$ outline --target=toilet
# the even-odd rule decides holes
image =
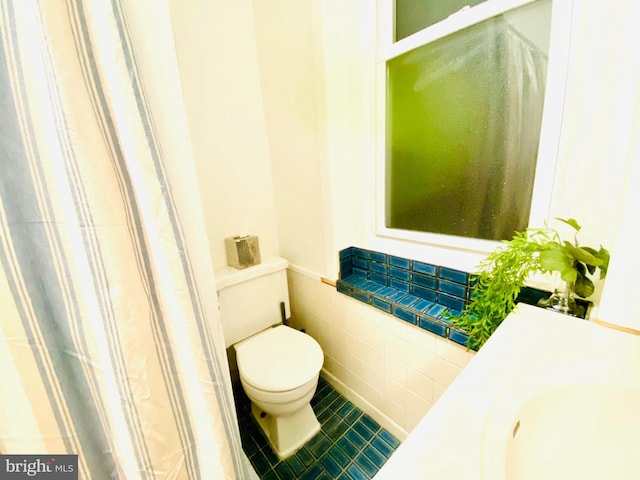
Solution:
[[[324,357],[320,346],[311,336],[283,324],[283,320],[289,317],[289,302],[286,275],[287,261],[277,258],[243,270],[225,269],[216,272],[216,278],[220,309],[220,317],[227,347],[233,346],[241,384],[251,403],[252,414],[268,439],[273,450],[280,459],[284,459],[296,452],[320,430],[320,425],[310,405],[310,401],[315,392]]]

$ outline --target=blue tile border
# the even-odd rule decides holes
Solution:
[[[468,336],[465,332],[452,326],[449,320],[449,315],[459,315],[470,300],[472,287],[477,280],[476,275],[454,269],[355,247],[349,247],[339,251],[340,276],[337,282],[337,291],[370,305],[411,324],[466,347]],[[552,293],[526,286],[521,291],[516,301],[536,305],[539,299],[548,297]],[[585,318],[592,303],[587,300],[575,299],[582,309],[578,317]]]
[[[350,247],[339,252],[340,278],[337,283],[337,291],[361,301],[422,329],[451,340],[465,346],[467,334],[453,327],[448,320],[447,312],[460,312],[468,303],[472,283],[475,279],[469,273],[449,268],[355,247]]]

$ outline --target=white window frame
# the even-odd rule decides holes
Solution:
[[[387,74],[386,65],[388,61],[420,46],[510,10],[532,3],[537,0],[488,0],[473,7],[464,9],[435,24],[398,41],[393,41],[394,0],[378,0],[378,40],[376,62],[376,154],[375,177],[375,237],[422,244],[449,247],[480,252],[491,252],[499,242],[458,236],[394,229],[386,227],[385,211],[386,185],[386,104]],[[571,31],[572,0],[552,0],[552,15],[546,89],[536,170],[529,223],[530,227],[540,227],[550,220],[550,213],[557,168],[560,137],[565,97],[566,79]]]

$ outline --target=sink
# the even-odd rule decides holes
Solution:
[[[488,414],[482,445],[482,478],[489,480],[565,480],[569,479],[598,480],[606,478],[628,480],[640,478],[640,463],[636,460],[640,443],[640,388],[632,384],[614,383],[606,365],[591,365],[587,363],[548,370],[534,378],[527,378],[501,395]]]

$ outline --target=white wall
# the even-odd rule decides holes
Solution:
[[[252,5],[250,0],[236,0],[228,2],[214,2],[206,0],[170,0],[173,28],[190,133],[207,226],[212,260],[216,269],[226,265],[224,238],[236,235],[251,234],[258,235],[263,258],[279,255],[275,205],[257,55]]]
[[[222,238],[239,233],[258,233],[264,254],[281,254],[295,266],[290,277],[294,325],[303,326],[321,342],[327,357],[326,369],[353,400],[381,415],[390,427],[407,432],[469,359],[463,349],[344,296],[318,281],[320,275],[337,278],[337,250],[353,245],[471,271],[484,254],[395,241],[372,236],[375,135],[375,1],[326,2],[321,0],[292,0],[213,2],[207,0],[171,1],[178,57],[214,265],[225,265]],[[622,222],[623,211],[634,212],[633,187],[624,180],[634,161],[631,155],[632,131],[638,127],[631,106],[637,102],[637,65],[631,0],[604,5],[586,0],[576,2],[569,77],[561,135],[560,156],[563,162],[554,191],[551,216],[575,217],[585,226],[580,239],[586,244],[604,244],[615,256],[609,276],[615,279],[615,302],[633,297],[631,274],[615,258],[619,240],[630,233],[630,222]],[[631,245],[619,247],[637,259]]]
[[[404,439],[471,359],[473,353],[458,345],[337,292],[334,288],[295,271],[289,271],[289,280],[292,314],[292,327],[303,328],[321,344],[325,356],[324,371],[328,378],[343,394],[399,438]]]

